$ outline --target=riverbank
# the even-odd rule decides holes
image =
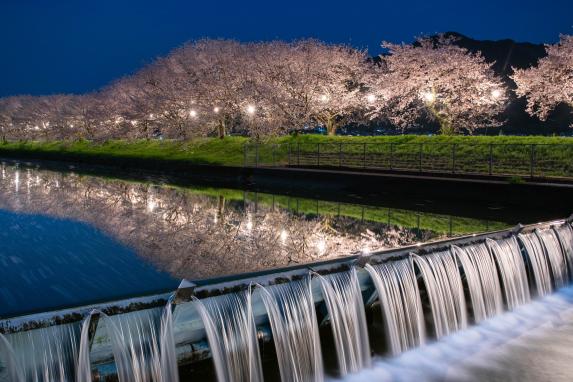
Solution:
[[[155,167],[169,166],[170,163],[184,163],[198,165],[240,166],[244,164],[245,144],[252,144],[257,142],[243,137],[226,137],[225,139],[211,138],[204,138],[186,141],[147,140],[127,141],[109,141],[101,143],[85,141],[29,142],[12,142],[0,144],[0,157],[28,159],[41,159],[67,161],[96,164],[128,165],[133,166],[139,162],[148,167],[148,162],[155,162]],[[451,152],[441,147],[455,144],[459,145],[458,156],[466,155],[479,156],[488,156],[489,145],[544,145],[553,144],[573,146],[573,138],[533,136],[522,137],[514,136],[424,136],[410,135],[362,137],[309,135],[303,135],[296,137],[282,137],[264,140],[263,144],[299,145],[334,144],[396,144],[396,151],[417,155],[420,144],[426,145],[424,154],[450,161]],[[568,151],[552,150],[550,159],[555,168],[569,167],[571,159]]]

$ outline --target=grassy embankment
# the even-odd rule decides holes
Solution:
[[[452,156],[452,148],[455,143],[457,161],[473,161],[477,158],[484,159],[493,149],[493,156],[508,161],[528,162],[530,158],[530,145],[536,145],[535,153],[539,160],[547,161],[551,159],[559,170],[568,170],[573,156],[573,138],[532,136],[528,137],[502,136],[418,136],[410,135],[394,136],[360,137],[304,135],[298,137],[283,137],[266,140],[259,154],[261,161],[271,162],[271,144],[284,144],[275,153],[278,161],[286,159],[285,144],[291,143],[292,150],[302,146],[302,151],[310,154],[315,152],[316,143],[321,143],[321,155],[332,153],[333,157],[338,155],[340,143],[351,143],[355,145],[345,145],[343,149],[346,156],[354,154],[357,158],[363,149],[362,144],[368,143],[368,156],[378,154],[381,158],[391,149],[398,160],[401,154],[404,160],[415,161],[421,149],[425,163],[433,161],[442,163],[446,167]],[[184,161],[190,164],[203,164],[237,166],[242,165],[244,160],[244,143],[254,143],[245,137],[228,137],[222,140],[214,138],[197,139],[190,142],[149,140],[129,141],[110,141],[103,143],[94,143],[86,141],[72,142],[20,142],[0,144],[0,156],[45,159],[55,159],[86,162],[114,162],[118,160],[131,160]],[[542,146],[548,144],[561,144],[560,149],[553,146]]]

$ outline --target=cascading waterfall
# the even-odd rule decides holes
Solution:
[[[477,323],[502,312],[504,300],[508,310],[531,301],[530,283],[541,297],[567,283],[573,274],[573,229],[569,223],[560,225],[495,240],[488,239],[421,255],[412,253],[397,259],[379,258],[383,263],[365,265],[376,291],[382,311],[387,343],[391,354],[396,355],[427,342],[426,330],[438,339],[468,326],[468,309]],[[191,301],[191,308],[197,323],[202,322],[219,381],[262,381],[263,375],[256,326],[267,318],[271,328],[281,379],[296,382],[324,380],[324,369],[315,304],[324,301],[333,332],[340,374],[344,375],[369,366],[371,361],[365,308],[361,290],[362,275],[355,267],[347,271],[321,275],[311,271],[307,277],[282,284],[277,284]],[[92,368],[100,370],[90,359],[98,352],[110,358],[94,358],[99,361],[110,362],[112,354],[118,379],[122,382],[177,382],[179,378],[173,322],[178,320],[170,301],[164,309],[154,308],[110,316],[95,310],[81,323],[64,324],[0,335],[0,381],[31,382],[66,381],[91,382]],[[463,287],[468,287],[468,305]],[[430,312],[424,312],[423,307],[429,307]],[[431,326],[426,328],[426,317]]]
[[[33,382],[72,381],[76,380],[76,364],[78,357],[79,334],[80,328],[79,324],[66,324],[29,331],[9,334],[0,338],[0,349],[7,349],[1,353],[3,361],[6,353],[9,358],[8,363],[10,375],[15,377],[9,381],[22,382]]]
[[[412,254],[415,264],[419,267],[429,299],[432,312],[435,334],[438,339],[458,330],[466,328],[468,323],[463,286],[458,266],[454,257],[451,251],[441,251],[422,256]]]
[[[550,266],[555,288],[560,288],[564,286],[568,279],[566,260],[561,248],[561,245],[556,233],[553,229],[546,229],[544,230],[536,230],[535,232],[538,236],[545,250],[545,254],[549,261]]]
[[[476,323],[493,316],[499,314],[503,311],[503,303],[501,289],[497,269],[491,254],[486,245],[482,243],[483,244],[471,245],[464,247],[452,246],[452,250],[456,257],[459,261],[463,269],[469,289],[474,317]]]
[[[567,223],[561,225],[554,228],[558,236],[560,242],[562,246],[562,249],[566,259],[568,267],[568,271],[570,279],[573,278],[573,229],[571,225]]]
[[[493,255],[499,268],[502,282],[502,288],[505,293],[505,299],[508,309],[511,310],[518,306],[530,301],[530,293],[526,270],[523,258],[516,238],[513,236],[509,238],[496,241],[490,239],[486,239],[486,244]]]
[[[178,382],[179,378],[176,349],[173,328],[173,307],[170,300],[165,308],[164,313],[161,319],[160,346],[161,353],[160,362],[160,371],[161,375],[160,382]]]
[[[534,278],[537,294],[539,297],[544,296],[552,292],[553,288],[551,282],[551,277],[550,277],[548,261],[545,251],[538,235],[533,232],[532,233],[518,234],[518,237],[522,243],[526,251]]]
[[[0,370],[4,370],[5,377],[7,381],[13,381],[17,382],[24,381],[24,374],[19,364],[16,359],[16,356],[13,349],[11,345],[8,341],[5,336],[0,333]],[[0,382],[4,379],[0,378]]]
[[[204,325],[217,375],[219,382],[250,381],[263,381],[262,370],[255,323],[252,312],[251,295],[251,290],[198,300],[194,300]]]
[[[90,352],[90,337],[89,339],[90,326],[92,322],[92,318],[97,311],[92,311],[84,321],[81,330],[79,351],[77,373],[76,382],[90,382],[92,379],[91,371]]]
[[[339,371],[341,376],[358,371],[371,365],[371,355],[362,293],[355,268],[348,271],[325,276],[317,275],[321,287],[328,312],[335,342]]]
[[[94,336],[99,335],[105,331],[109,340],[113,355],[119,382],[178,382],[178,375],[172,324],[172,307],[169,302],[162,313],[155,310],[148,310],[136,312],[125,315],[109,316],[98,310],[92,311],[82,324],[78,362],[77,382],[88,382],[92,381],[90,357],[90,342],[89,333],[92,320],[97,317],[98,326]],[[159,324],[159,315],[161,319]]]
[[[324,380],[324,374],[318,327],[310,281],[310,277],[302,280],[268,287],[258,286],[257,290],[259,293],[267,311],[272,332],[280,371],[281,379],[285,381],[301,382],[306,381],[320,382]]]
[[[108,316],[100,312],[99,327],[105,328],[111,341],[112,350],[120,382],[132,381],[137,382],[159,381],[161,376],[157,373],[159,361],[159,355],[157,329],[157,323],[159,320],[155,311],[151,312],[145,309],[145,311],[135,312],[136,314]]]
[[[366,264],[366,268],[374,283],[382,309],[385,326],[385,332],[388,347],[392,355],[397,355],[409,349],[425,344],[426,336],[423,311],[415,272],[412,259],[408,258],[401,260],[388,262],[376,265]]]

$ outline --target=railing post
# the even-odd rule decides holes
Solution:
[[[422,172],[423,152],[423,143],[420,143],[419,158],[419,172]]]
[[[491,176],[493,173],[493,145],[494,144],[490,143],[489,152],[489,175]]]
[[[320,167],[320,143],[317,143],[317,167]]]
[[[394,152],[394,143],[390,143],[390,158],[389,162],[390,170],[393,170],[393,166]]]
[[[300,166],[300,142],[298,142],[297,145],[297,166]]]
[[[455,174],[456,170],[456,154],[457,144],[455,143],[453,143],[452,148],[452,173]]]
[[[530,149],[530,177],[533,178],[534,178],[535,170],[535,144],[531,144]]]
[[[291,144],[289,141],[288,146],[288,165],[290,168],[291,164]]]
[[[244,162],[243,167],[247,167],[247,155],[248,145],[246,142],[244,145]]]
[[[368,144],[364,143],[363,144],[363,167],[365,170],[366,166],[366,145]]]
[[[274,143],[272,146],[272,164],[274,168],[276,165],[276,158],[275,156],[276,146]]]
[[[339,146],[339,168],[342,167],[342,143],[340,143]]]

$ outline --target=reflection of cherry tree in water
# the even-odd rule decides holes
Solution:
[[[179,278],[200,278],[232,273],[252,271],[331,258],[365,250],[369,251],[409,244],[429,238],[428,233],[340,216],[322,216],[297,214],[269,205],[238,202],[184,190],[84,176],[3,166],[0,181],[0,208],[24,212],[44,214],[87,222],[119,240],[162,269]]]
[[[332,220],[332,228],[334,232],[352,236],[359,236],[372,243],[376,244],[377,248],[391,248],[413,244],[419,242],[424,242],[436,238],[436,233],[427,230],[415,229],[409,229],[402,227],[364,220],[360,220],[343,216],[339,216]]]

